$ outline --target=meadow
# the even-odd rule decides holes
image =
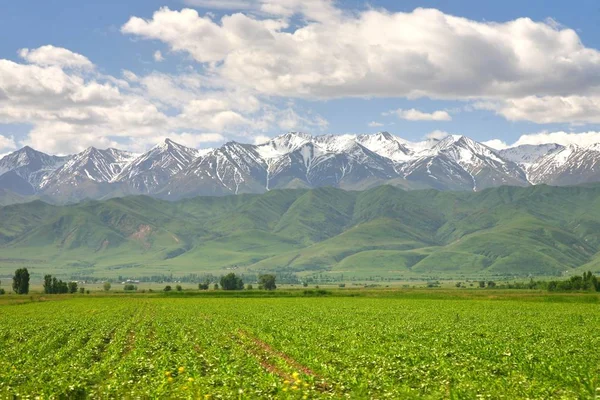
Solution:
[[[209,293],[183,294],[120,294],[5,296],[0,300],[0,397],[85,398],[281,398],[285,399],[344,398],[361,399],[438,398],[596,398],[600,393],[600,335],[600,298],[594,294],[548,294],[543,292],[414,290],[332,291],[321,297],[306,297],[301,290],[283,297],[261,298],[258,290],[253,298],[236,298],[234,292],[218,298]]]

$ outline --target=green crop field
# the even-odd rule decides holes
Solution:
[[[560,295],[523,291],[390,291],[356,292],[357,297],[342,297],[339,290],[327,297],[297,297],[248,298],[172,295],[134,295],[8,296],[0,297],[0,398],[24,397],[59,398],[312,398],[394,399],[403,398],[567,398],[596,398],[600,393],[600,297],[590,294]]]

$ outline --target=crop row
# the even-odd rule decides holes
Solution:
[[[474,300],[427,300],[372,298],[281,298],[277,299],[147,298],[76,298],[59,301],[0,306],[0,397],[38,395],[44,398],[67,397],[274,398],[317,398],[326,397],[373,398],[474,398],[479,396],[495,398],[594,398],[600,389],[600,334],[600,315],[597,304],[583,304]]]

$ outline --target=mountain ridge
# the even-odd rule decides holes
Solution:
[[[385,184],[397,186],[406,189],[423,189],[479,191],[504,185],[527,186],[539,184],[566,185],[600,182],[600,145],[584,146],[563,146],[555,144],[525,145],[498,151],[463,135],[450,135],[440,140],[432,139],[421,142],[411,142],[386,132],[371,134],[314,136],[300,132],[289,132],[258,145],[230,141],[215,149],[194,149],[166,139],[145,153],[138,155],[115,149],[98,149],[91,147],[80,153],[64,157],[53,156],[25,147],[0,159],[0,188],[20,196],[42,197],[57,203],[77,202],[87,198],[100,199],[139,194],[144,194],[167,200],[204,195],[224,196],[229,194],[262,193],[275,189],[331,186],[349,190],[362,190]]]
[[[52,205],[39,200],[29,203],[0,206],[0,275],[8,274],[18,266],[27,265],[34,274],[54,273],[66,276],[126,277],[196,273],[222,274],[232,270],[252,274],[271,272],[307,277],[319,275],[364,279],[406,279],[498,277],[504,279],[532,276],[557,276],[586,269],[600,272],[600,183],[581,186],[555,187],[544,185],[524,187],[506,186],[485,189],[479,192],[422,190],[406,191],[393,186],[383,185],[363,191],[347,191],[330,187],[311,189],[278,189],[259,194],[249,193],[219,197],[209,196],[167,201],[145,195],[86,201],[68,205]]]

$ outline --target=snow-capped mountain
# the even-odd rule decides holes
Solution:
[[[118,187],[109,185],[127,165],[135,159],[135,155],[129,152],[110,148],[102,150],[91,147],[73,156],[65,163],[42,180],[39,189],[43,194],[64,201],[74,201],[86,198],[100,198],[111,195]],[[127,190],[124,194],[131,194]]]
[[[2,182],[6,182],[10,181],[12,185],[16,185],[16,180],[23,180],[18,185],[27,191],[33,191],[37,190],[42,180],[48,175],[58,168],[67,161],[69,157],[52,156],[35,150],[28,146],[26,146],[21,149],[5,156],[0,161],[0,177],[10,172],[11,174],[3,177]]]
[[[217,195],[264,192],[266,188],[267,164],[257,149],[258,146],[233,142],[229,142],[193,161],[189,166],[173,177],[160,193],[160,197],[173,198],[187,197],[198,195]]]
[[[424,150],[422,154],[432,158],[431,163],[435,164],[438,157],[445,157],[458,165],[471,177],[472,185],[471,190],[481,190],[490,187],[505,185],[518,186],[525,186],[529,185],[524,171],[515,163],[503,158],[494,150],[465,136],[455,135],[449,135],[429,149]],[[450,181],[454,175],[463,182],[464,174],[457,173],[455,165],[445,160],[439,165],[444,164],[449,168],[449,172],[445,174]]]
[[[199,150],[187,147],[176,143],[167,138],[164,142],[159,144],[146,153],[136,158],[130,163],[125,166],[111,181],[116,182],[125,182],[133,189],[141,193],[153,193],[162,188],[172,177],[186,168],[196,159],[202,154]]]
[[[543,183],[560,186],[596,182],[600,181],[600,144],[593,144],[595,145],[580,147],[582,146],[572,145],[562,147],[539,158],[528,169],[528,175],[529,179],[532,184],[538,184]]]
[[[503,158],[509,160],[518,164],[524,168],[527,169],[541,158],[554,152],[562,149],[565,147],[558,144],[542,144],[538,145],[522,145],[515,147],[504,149],[497,152]]]
[[[420,142],[411,142],[386,132],[368,135],[313,135],[297,132],[288,132],[259,145],[228,142],[218,148],[198,150],[183,146],[168,139],[140,156],[116,149],[101,150],[92,147],[79,154],[67,157],[50,156],[27,147],[6,156],[0,160],[0,188],[22,196],[37,195],[56,201],[76,201],[86,198],[97,199],[143,193],[167,199],[176,199],[199,195],[220,195],[263,192],[274,189],[331,186],[352,190],[359,190],[382,184],[392,184],[408,189],[434,188],[441,190],[462,190],[477,191],[500,185],[522,186],[536,184],[568,185],[600,181],[600,144],[589,146],[563,146],[555,144],[525,145],[498,151],[465,136],[451,135],[440,140],[431,139]]]

